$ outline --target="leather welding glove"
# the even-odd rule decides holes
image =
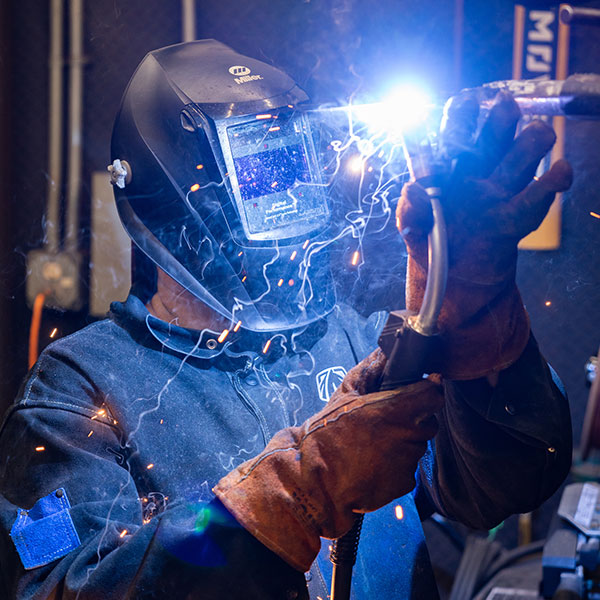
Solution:
[[[551,128],[541,121],[531,122],[515,139],[514,134],[521,113],[511,94],[501,93],[497,98],[475,144],[460,143],[460,132],[470,134],[477,119],[478,106],[463,99],[446,107],[446,150],[454,163],[453,173],[443,187],[441,200],[447,224],[449,247],[449,268],[447,289],[440,316],[441,346],[435,371],[450,379],[473,379],[505,369],[521,355],[529,336],[529,320],[515,282],[518,241],[540,225],[556,194],[569,188],[572,180],[572,170],[566,161],[560,160],[538,179],[534,177],[539,162],[552,147],[556,138]],[[418,311],[424,295],[428,263],[427,234],[432,224],[430,203],[423,187],[410,182],[404,188],[397,209],[397,224],[406,242],[408,253],[406,300],[408,310]]]
[[[424,380],[394,391],[376,392],[385,362],[384,354],[377,350],[349,372],[324,409],[299,426],[280,430],[258,456],[244,463],[222,479],[213,491],[238,521],[261,542],[298,570],[308,571],[320,548],[320,537],[338,538],[350,529],[355,519],[355,513],[372,511],[411,491],[415,484],[414,476],[418,461],[426,450],[427,442],[437,432],[437,421],[433,415],[443,406],[443,396],[439,382]]]

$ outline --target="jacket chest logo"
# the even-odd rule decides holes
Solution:
[[[345,368],[341,366],[335,366],[324,369],[316,374],[316,382],[320,400],[327,403],[334,391],[338,388],[347,372]]]

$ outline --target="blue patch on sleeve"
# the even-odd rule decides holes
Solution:
[[[15,545],[25,569],[32,569],[49,563],[64,556],[81,544],[69,511],[71,506],[64,489],[60,488],[40,499],[30,510],[19,509],[19,514],[11,529],[10,535]]]

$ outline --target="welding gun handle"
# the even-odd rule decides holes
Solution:
[[[416,317],[413,313],[404,310],[391,312],[379,338],[378,343],[387,358],[379,390],[391,390],[421,380],[426,373],[436,372],[436,358],[438,354],[437,350],[439,337],[435,335],[427,335],[418,331],[414,327]]]

